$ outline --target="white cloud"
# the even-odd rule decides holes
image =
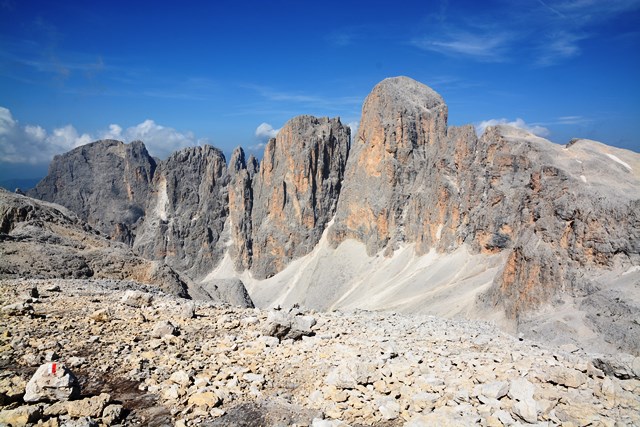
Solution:
[[[359,122],[357,121],[352,121],[351,123],[350,121],[347,125],[351,130],[351,140],[354,141],[359,127]]]
[[[260,139],[265,140],[276,137],[276,136],[280,129],[274,129],[273,126],[267,123],[263,122],[256,128],[255,132],[255,136]]]
[[[48,162],[56,155],[70,150],[78,146],[91,142],[92,138],[87,134],[79,134],[73,126],[69,125],[55,129],[50,133],[40,126],[29,125],[21,126],[18,121],[14,119],[9,109],[0,106],[0,161],[11,163],[26,163],[35,164]]]
[[[120,125],[110,124],[108,131],[96,132],[97,138],[93,135],[85,133],[80,134],[71,124],[49,131],[38,125],[21,125],[12,115],[9,109],[0,106],[0,162],[40,164],[49,162],[54,156],[99,139],[115,139],[127,142],[142,140],[152,156],[165,158],[174,151],[186,147],[208,143],[207,139],[199,139],[191,132],[182,133],[172,128],[159,125],[152,120],[146,120],[138,125],[123,129]]]
[[[199,139],[191,132],[182,133],[172,128],[156,124],[153,120],[148,119],[143,122],[135,126],[130,127],[125,130],[120,126],[116,124],[111,124],[108,131],[102,133],[99,138],[106,139],[115,139],[130,142],[135,140],[139,140],[143,141],[151,155],[162,158],[165,158],[173,152],[186,147],[200,145],[210,142],[206,139]]]
[[[533,134],[541,137],[545,137],[549,135],[549,130],[543,126],[532,124],[534,125],[528,125],[522,118],[518,118],[514,121],[510,121],[504,118],[499,119],[492,119],[483,121],[476,125],[476,131],[478,135],[482,135],[487,127],[494,126],[502,124],[511,126],[525,130]]]

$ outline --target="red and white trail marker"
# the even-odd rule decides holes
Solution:
[[[49,368],[49,374],[54,375],[56,374],[57,366],[57,364],[52,362]]]

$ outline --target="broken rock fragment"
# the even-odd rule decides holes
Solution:
[[[78,395],[80,389],[78,381],[74,374],[63,364],[54,362],[41,365],[27,384],[25,391],[24,402],[55,401],[60,401],[67,400]]]

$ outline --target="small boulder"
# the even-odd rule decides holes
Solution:
[[[118,423],[124,418],[123,406],[119,404],[113,404],[105,407],[102,414],[102,423],[108,426]]]
[[[17,302],[19,303],[10,304],[2,307],[2,311],[6,314],[12,316],[18,316],[27,315],[33,313],[33,307],[29,304],[25,302]]]
[[[105,308],[94,311],[90,316],[90,319],[94,320],[96,322],[107,322],[111,320],[111,313],[109,309]]]
[[[304,336],[309,336],[313,334],[312,328],[316,323],[316,319],[312,316],[297,314],[287,313],[280,311],[273,310],[269,312],[263,331],[265,335],[276,337],[281,340],[290,339],[296,340],[300,339]]]
[[[24,402],[56,401],[67,400],[76,396],[80,390],[79,384],[77,379],[71,371],[63,364],[54,362],[41,365],[27,384],[24,397]]]
[[[151,294],[133,290],[127,290],[122,297],[121,302],[127,305],[134,307],[147,307],[151,305],[153,298]]]
[[[177,327],[168,321],[164,320],[165,321],[159,321],[154,324],[151,334],[152,338],[161,338],[165,336],[178,336],[178,331]]]
[[[104,409],[111,399],[110,395],[106,393],[103,393],[98,396],[95,396],[75,401],[70,401],[67,406],[68,414],[72,417],[76,418],[85,417],[92,417],[96,418],[101,416]]]
[[[10,426],[15,427],[31,425],[37,422],[42,416],[42,410],[39,406],[31,405],[24,406],[21,406],[14,409],[6,410],[0,410],[0,426]]]
[[[180,306],[180,317],[186,319],[191,319],[195,317],[195,304],[190,301]]]

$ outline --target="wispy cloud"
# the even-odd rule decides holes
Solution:
[[[510,121],[504,118],[498,119],[491,119],[482,121],[475,126],[477,135],[482,135],[487,127],[491,126],[502,125],[507,125],[515,127],[521,129],[525,130],[537,136],[544,137],[548,136],[550,133],[547,128],[537,124],[527,124],[522,118],[517,118],[516,120]]]
[[[481,61],[498,62],[505,60],[505,54],[508,47],[508,42],[510,38],[509,34],[505,33],[497,34],[478,34],[462,31],[454,31],[446,35],[446,38],[436,38],[429,36],[412,40],[411,44],[423,50],[432,51],[455,56],[462,56],[471,57]]]
[[[71,124],[49,131],[39,125],[21,125],[13,116],[9,109],[0,106],[0,162],[40,164],[49,162],[55,154],[60,154],[98,139],[114,139],[130,142],[134,140],[142,140],[151,154],[157,157],[165,158],[173,151],[189,146],[201,145],[210,142],[206,139],[198,138],[191,132],[180,132],[170,127],[162,126],[149,119],[137,125],[123,129],[119,124],[111,124],[107,130],[95,132],[95,134],[81,133]]]
[[[358,106],[362,103],[363,97],[359,96],[344,96],[334,97],[324,96],[303,92],[285,91],[279,90],[266,86],[251,84],[243,84],[241,87],[255,91],[262,97],[268,101],[299,104],[316,108],[329,109]]]
[[[410,43],[420,49],[460,58],[484,62],[516,61],[520,58],[526,58],[534,66],[550,66],[581,55],[585,41],[598,35],[603,31],[603,26],[619,16],[627,14],[640,8],[640,0],[612,0],[607,2],[595,0],[539,0],[525,7],[519,3],[504,3],[504,7],[498,10],[494,8],[475,15],[472,22],[468,18],[446,14],[446,8],[436,15],[431,15],[425,24],[426,29],[421,36],[412,38]]]

